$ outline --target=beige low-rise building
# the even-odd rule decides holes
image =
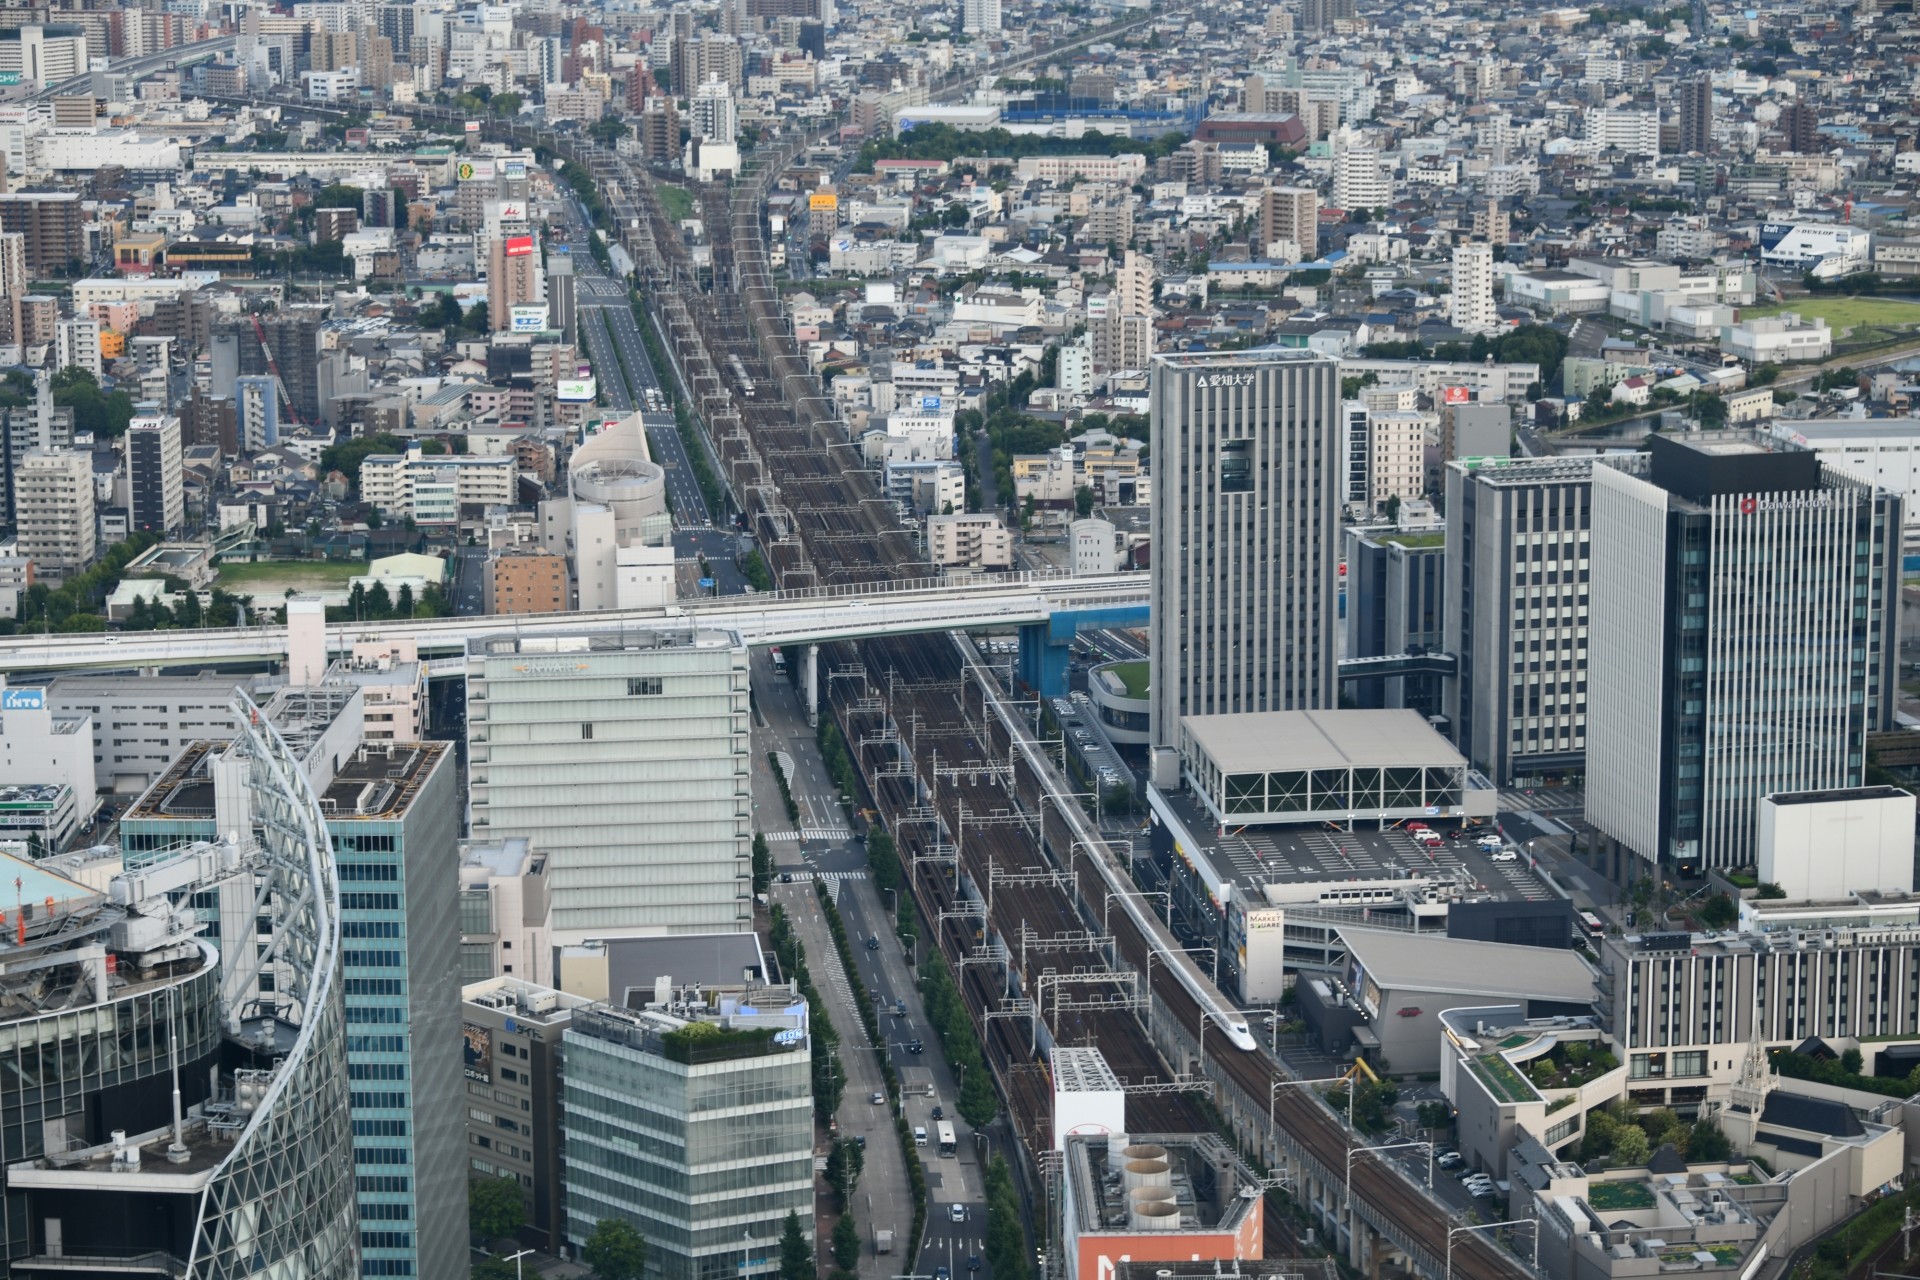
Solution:
[[[987,569],[1011,567],[1012,561],[1013,535],[997,515],[975,514],[932,515],[926,524],[930,560],[945,567]]]

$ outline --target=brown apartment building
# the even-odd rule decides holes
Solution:
[[[83,211],[78,193],[71,192],[14,192],[0,195],[0,232],[19,233],[25,237],[26,269],[32,279],[45,279],[50,275],[64,273],[84,260]]]
[[[484,611],[488,614],[530,614],[563,612],[568,609],[570,593],[567,563],[564,556],[544,551],[504,552],[492,558],[485,580]]]

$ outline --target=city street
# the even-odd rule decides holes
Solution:
[[[873,993],[890,1061],[904,1085],[914,1067],[931,1076],[935,1096],[927,1098],[919,1070],[912,1073],[923,1087],[898,1103],[909,1124],[927,1129],[929,1146],[921,1149],[929,1196],[927,1236],[918,1259],[894,1258],[880,1275],[934,1275],[942,1265],[956,1276],[983,1253],[985,1216],[980,1144],[954,1111],[959,1086],[927,1022],[910,963],[891,926],[893,900],[878,891],[868,871],[864,849],[852,840],[795,687],[772,669],[770,656],[762,650],[751,659],[752,686],[762,722],[754,730],[756,824],[767,833],[776,865],[775,901],[814,901],[813,881],[824,881],[832,892],[856,956],[857,980]],[[862,1123],[863,1111],[881,1111],[869,1101],[877,1084],[854,1084],[863,1069],[879,1074],[870,1054],[851,1051],[865,1038],[851,1009],[842,1010],[843,995],[828,988],[821,985],[842,1030],[850,1078],[840,1115],[843,1132]],[[803,816],[801,830],[793,831],[765,759],[771,750],[788,758],[790,784]],[[936,1105],[956,1128],[956,1156],[942,1159],[934,1142]],[[870,1139],[868,1172],[861,1191],[880,1196]],[[867,1249],[863,1262],[872,1260],[869,1223],[861,1222]],[[902,1237],[912,1224],[910,1212],[897,1225]],[[963,1205],[964,1222],[951,1219],[954,1204]],[[896,999],[906,1005],[903,1017],[892,1014]],[[898,1195],[906,1195],[903,1172]]]

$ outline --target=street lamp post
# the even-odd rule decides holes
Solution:
[[[1351,1204],[1351,1186],[1355,1154],[1416,1147],[1424,1145],[1429,1149],[1430,1163],[1428,1184],[1430,1189],[1432,1180],[1431,1155],[1431,1145],[1415,1141],[1363,1146],[1348,1146],[1346,1158],[1345,1185],[1347,1201]]]
[[[1270,1081],[1269,1100],[1269,1140],[1271,1144],[1275,1130],[1275,1104],[1279,1090],[1288,1087],[1301,1087],[1325,1084],[1329,1085],[1341,1082],[1345,1077],[1335,1076],[1322,1078],[1304,1079],[1284,1079],[1276,1078]]]
[[[1537,1273],[1539,1268],[1539,1225],[1537,1219],[1525,1218],[1487,1223],[1463,1225],[1450,1230],[1447,1237],[1445,1264],[1443,1280],[1451,1280],[1451,1261],[1455,1237],[1464,1233],[1518,1225],[1530,1225],[1534,1227],[1533,1238],[1532,1261],[1533,1270]]]
[[[524,1249],[512,1255],[503,1260],[514,1262],[517,1280],[523,1276],[523,1263],[521,1259],[537,1251],[531,1249]]]

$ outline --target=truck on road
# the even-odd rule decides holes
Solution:
[[[900,1070],[903,1097],[919,1096],[934,1097],[936,1093],[932,1070],[926,1067],[908,1066]]]
[[[876,1255],[884,1255],[892,1253],[894,1232],[890,1229],[876,1228],[874,1232],[874,1247]]]

